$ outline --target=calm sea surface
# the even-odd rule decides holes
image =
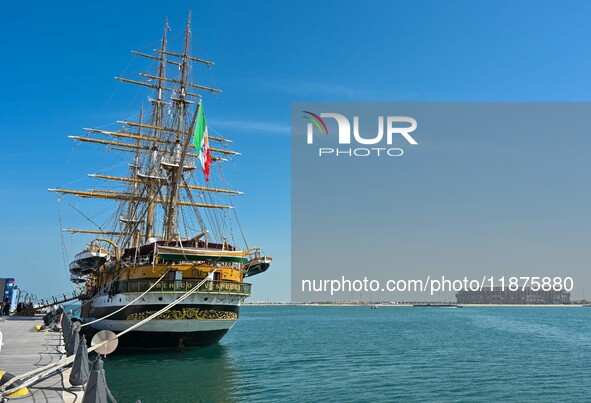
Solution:
[[[591,308],[445,308],[383,307],[375,311],[365,307],[261,307],[247,306],[242,308],[239,321],[219,345],[180,352],[109,356],[105,362],[108,385],[119,402],[144,402],[253,401],[310,402],[403,401],[471,402],[480,401],[550,402],[567,401],[591,402]]]

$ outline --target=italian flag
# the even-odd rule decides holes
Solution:
[[[193,143],[197,151],[197,155],[199,159],[207,182],[209,179],[211,160],[212,161],[209,145],[208,136],[208,132],[202,104],[200,102],[197,119],[195,126]]]

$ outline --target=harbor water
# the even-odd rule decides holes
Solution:
[[[166,352],[143,354],[116,354],[106,358],[105,367],[109,387],[119,402],[219,402],[245,401],[318,402],[432,401],[443,402],[509,401],[521,402],[591,401],[591,308],[571,307],[487,307],[441,308],[385,307],[375,310],[365,306],[347,307],[285,306],[243,306],[239,321],[218,345],[179,352]]]

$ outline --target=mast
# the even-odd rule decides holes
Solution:
[[[151,74],[139,73],[144,82],[115,77],[121,81],[150,88],[154,93],[149,98],[151,111],[140,110],[139,119],[117,121],[123,126],[120,130],[112,129],[85,128],[86,136],[68,136],[77,141],[86,142],[102,145],[111,150],[131,153],[127,174],[107,174],[102,172],[88,175],[113,186],[77,190],[61,189],[49,189],[55,192],[85,198],[110,200],[120,205],[110,220],[111,228],[88,229],[68,228],[69,232],[87,234],[99,234],[111,236],[121,248],[137,247],[155,237],[168,241],[177,240],[182,236],[190,236],[195,229],[201,232],[210,230],[215,239],[223,240],[227,226],[221,225],[228,209],[233,209],[232,202],[225,202],[225,197],[243,193],[230,188],[223,179],[215,185],[209,186],[200,174],[199,164],[195,161],[199,151],[192,149],[193,130],[201,105],[201,93],[219,94],[222,90],[192,82],[191,66],[196,64],[210,68],[213,62],[190,56],[191,38],[191,13],[186,24],[182,54],[167,50],[168,18],[165,22],[160,46],[153,55],[132,51],[135,55],[158,62]],[[241,153],[228,149],[232,141],[223,137],[210,135],[209,140],[214,142],[209,149],[212,154],[211,159],[216,163],[229,161]],[[173,65],[170,78],[166,76],[168,65]],[[116,189],[117,183],[124,188]]]
[[[167,32],[169,28],[168,18],[166,18],[162,37],[160,59],[159,63],[156,99],[152,102],[154,114],[154,138],[159,138],[159,133],[162,116],[163,100],[163,91],[162,86],[166,68],[165,54],[167,42]],[[154,200],[156,191],[156,185],[153,178],[149,183],[149,198],[146,222],[144,236],[144,242],[147,242],[153,232],[154,222],[154,214],[155,204]],[[153,153],[152,153],[150,165],[151,173],[155,172],[154,166],[159,162],[156,161],[157,155],[157,148],[156,141],[154,141],[152,147]],[[147,175],[151,178],[156,175]]]
[[[131,242],[131,238],[133,235],[133,242],[132,246],[139,247],[140,239],[140,231],[139,227],[143,221],[142,219],[138,218],[137,213],[141,203],[139,202],[140,192],[139,183],[135,181],[131,183],[131,192],[138,200],[128,202],[125,211],[121,211],[127,215],[120,215],[119,220],[122,227],[122,235],[119,244],[125,245]],[[136,180],[139,176],[140,168],[140,151],[141,147],[140,140],[140,129],[138,129],[136,143],[135,156],[132,164],[130,164],[130,177]],[[143,108],[140,108],[139,122],[143,122]]]
[[[186,83],[188,79],[189,62],[188,57],[190,42],[191,11],[189,14],[185,34],[184,49],[180,65],[179,94],[178,100],[180,111],[177,124],[177,131],[173,153],[173,157],[178,165],[177,169],[172,168],[172,172],[171,181],[169,187],[169,199],[168,210],[165,219],[164,239],[173,240],[176,236],[178,207],[179,187],[182,178],[184,167],[184,161],[187,153],[190,136],[185,136],[184,142],[181,147],[181,142],[180,133],[185,131],[184,125],[187,101],[185,97],[186,87]],[[199,108],[198,104],[193,117],[194,122]],[[179,148],[182,147],[182,154]],[[189,126],[192,127],[194,123]]]

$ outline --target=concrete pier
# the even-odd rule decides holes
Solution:
[[[17,376],[39,367],[58,361],[64,354],[63,343],[61,334],[57,332],[35,331],[35,325],[42,325],[42,320],[38,318],[5,317],[0,319],[0,330],[3,336],[0,354],[0,369],[13,374]],[[32,402],[81,402],[83,391],[69,391],[70,386],[68,381],[70,368],[50,376],[29,387],[30,394],[26,397],[18,398],[19,402],[27,403]]]

